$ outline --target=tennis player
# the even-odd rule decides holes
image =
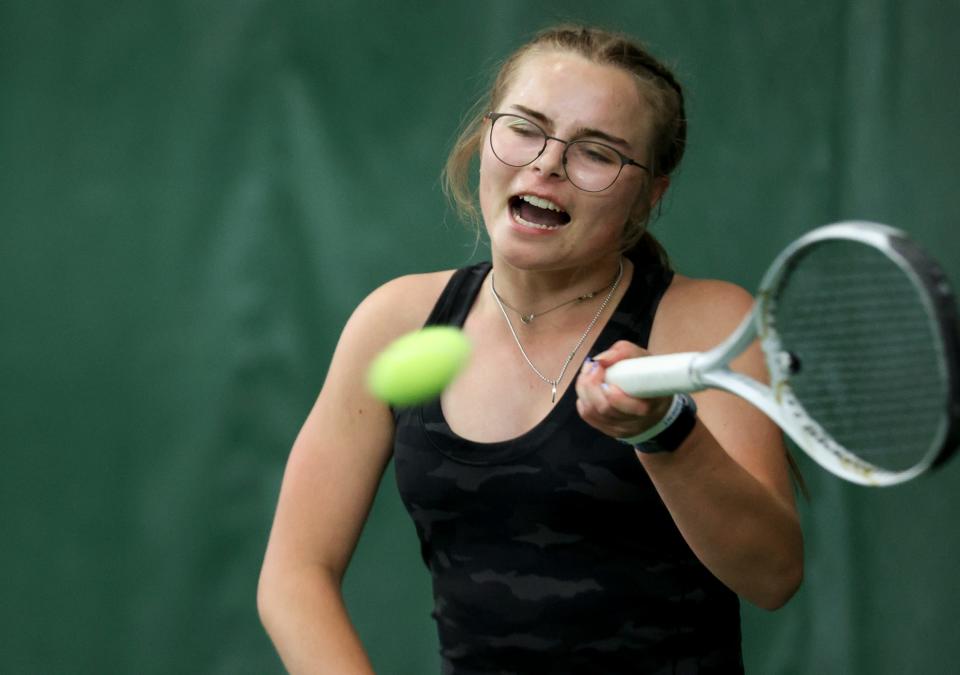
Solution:
[[[321,393],[291,452],[257,593],[261,617],[287,668],[294,673],[370,673],[371,665],[344,608],[340,584],[385,467],[392,457],[402,498],[413,520],[433,582],[442,671],[452,675],[499,673],[742,673],[739,599],[766,609],[779,608],[794,594],[802,578],[802,541],[787,456],[779,430],[750,404],[718,391],[640,401],[603,382],[606,367],[626,357],[708,349],[730,333],[751,305],[750,295],[732,284],[677,275],[646,227],[685,151],[686,124],[682,89],[668,69],[629,38],[600,30],[565,26],[544,31],[509,57],[448,158],[445,176],[449,193],[466,215],[477,214],[490,240],[490,262],[457,270],[405,276],[383,285],[362,302],[344,328]],[[428,324],[460,325],[475,346],[471,362],[438,401],[394,410],[372,398],[363,385],[367,365],[392,339]],[[765,377],[761,353],[752,347],[733,366],[754,377]],[[469,168],[479,156],[479,181]]]

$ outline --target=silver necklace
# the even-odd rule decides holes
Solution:
[[[516,313],[524,324],[530,324],[536,318],[547,314],[570,304],[582,302],[589,300],[595,297],[601,292],[609,288],[617,280],[615,279],[603,287],[598,289],[581,295],[539,312],[524,313],[517,308],[511,305],[497,293],[493,279],[491,279],[491,283],[494,294],[499,298],[501,303],[507,308]]]
[[[524,359],[536,375],[542,380],[551,386],[551,402],[555,403],[558,385],[562,380],[566,370],[606,307],[616,291],[622,278],[624,269],[622,257],[619,262],[619,268],[617,276],[603,302],[572,350],[565,360],[559,374],[555,380],[545,377],[532,362],[526,352],[507,313],[503,302],[495,288],[493,271],[491,271],[491,291],[496,302]]]

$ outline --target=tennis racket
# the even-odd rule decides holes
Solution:
[[[645,397],[715,388],[737,394],[767,414],[792,441],[823,467],[844,479],[863,485],[886,486],[904,482],[942,464],[955,450],[960,439],[960,344],[956,304],[941,268],[901,231],[884,225],[865,222],[843,222],[814,229],[788,246],[774,261],[762,279],[752,311],[725,341],[710,351],[635,358],[616,363],[607,370],[606,380],[634,396]],[[731,370],[728,363],[759,338],[770,377],[769,386]]]

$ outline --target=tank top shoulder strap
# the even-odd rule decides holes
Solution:
[[[463,326],[476,297],[491,266],[491,262],[482,262],[470,266],[458,269],[454,272],[438,299],[427,320],[425,325],[442,325]]]
[[[674,274],[672,270],[665,266],[658,260],[648,257],[630,257],[634,265],[633,279],[625,296],[616,308],[605,329],[607,346],[618,340],[623,339],[633,342],[647,349],[653,321],[660,301],[672,281]]]

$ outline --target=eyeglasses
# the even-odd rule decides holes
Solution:
[[[634,165],[648,172],[649,168],[624,155],[613,147],[596,141],[580,140],[566,141],[549,135],[537,124],[519,115],[493,112],[489,112],[486,116],[491,122],[490,137],[491,150],[500,161],[510,166],[519,167],[529,165],[542,155],[549,139],[564,144],[562,162],[567,179],[576,187],[586,192],[601,192],[614,184],[625,165]]]

